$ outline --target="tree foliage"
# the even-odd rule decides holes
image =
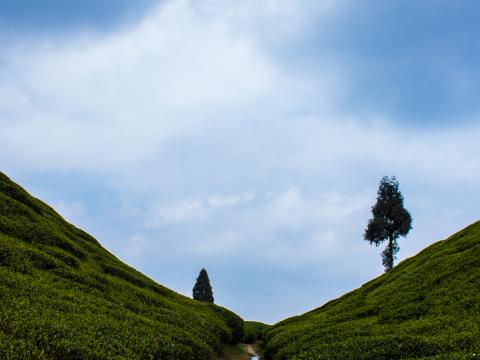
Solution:
[[[394,261],[400,248],[397,241],[400,236],[405,237],[411,229],[412,223],[412,219],[410,214],[404,207],[404,199],[402,194],[399,189],[399,185],[398,180],[394,177],[384,176],[380,182],[375,205],[372,208],[372,217],[369,221],[364,233],[364,239],[377,246],[388,240],[387,246],[382,253],[383,264],[387,272],[393,268]]]
[[[203,302],[210,303],[214,303],[214,299],[212,289],[208,275],[206,270],[202,269],[200,272],[193,289],[193,299]]]

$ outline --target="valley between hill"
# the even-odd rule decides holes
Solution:
[[[361,287],[310,312],[287,319],[271,327],[257,322],[245,322],[237,315],[222,307],[192,300],[160,285],[122,262],[102,247],[96,239],[67,222],[49,206],[34,198],[0,172],[0,323],[0,359],[143,359],[202,360],[249,359],[258,349],[263,360],[368,359],[475,359],[480,352],[480,222],[475,223],[447,239],[433,244],[415,256],[403,261],[391,271],[365,284]],[[260,349],[241,343],[262,344]]]

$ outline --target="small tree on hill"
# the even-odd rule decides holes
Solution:
[[[392,270],[394,261],[399,250],[397,239],[401,236],[405,237],[411,229],[412,219],[410,214],[404,207],[404,200],[399,188],[399,183],[395,177],[384,176],[380,182],[375,205],[371,208],[373,217],[369,221],[364,233],[364,239],[377,246],[386,240],[388,240],[387,246],[382,253],[383,264],[386,272]]]
[[[207,272],[204,268],[200,272],[193,289],[193,299],[196,300],[209,303],[214,303],[214,299],[212,289]]]

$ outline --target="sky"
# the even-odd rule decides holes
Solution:
[[[63,217],[95,236],[107,250],[163,285],[189,297],[200,268],[208,269],[216,301],[248,319],[270,323],[311,310],[383,273],[380,249],[363,240],[363,235],[382,175],[396,175],[414,222],[409,237],[400,239],[399,262],[480,218],[480,25],[480,2],[473,0],[378,1],[328,0],[166,0],[162,1],[74,0],[0,0],[0,169],[36,196],[53,206]]]

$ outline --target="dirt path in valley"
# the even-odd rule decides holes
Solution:
[[[256,351],[253,345],[251,344],[245,344],[243,345],[245,350],[248,354],[252,356],[256,354]]]
[[[257,351],[256,351],[258,344],[241,344],[233,346],[233,345],[224,346],[222,353],[216,356],[214,360],[246,360],[257,359],[259,358],[254,356],[256,356]]]

